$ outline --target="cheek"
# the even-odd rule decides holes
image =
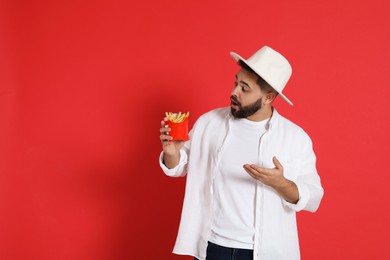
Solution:
[[[259,99],[262,97],[259,95],[249,95],[247,96],[242,96],[241,100],[241,104],[244,106],[249,105],[254,103]]]

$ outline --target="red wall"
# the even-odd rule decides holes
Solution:
[[[387,160],[389,154],[390,18],[390,6],[387,0],[335,1],[252,1],[248,0],[208,1],[55,1],[43,0],[27,1],[1,0],[0,8],[0,259],[94,259],[191,259],[171,254],[179,222],[185,180],[166,177],[159,168],[157,158],[161,148],[158,136],[160,121],[165,111],[191,111],[191,125],[199,115],[213,108],[226,106],[237,68],[228,52],[232,50],[246,57],[265,44],[283,52],[293,65],[293,75],[285,93],[295,104],[292,108],[279,100],[276,105],[280,112],[303,127],[312,137],[325,192],[321,207],[316,214],[298,213],[302,259],[382,259],[387,255],[390,230],[389,175]]]

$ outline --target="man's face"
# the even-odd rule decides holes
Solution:
[[[239,118],[246,118],[253,115],[261,109],[262,105],[262,94],[259,86],[256,82],[258,76],[243,69],[240,69],[236,76],[236,79],[233,90],[231,94],[231,112],[234,117]]]

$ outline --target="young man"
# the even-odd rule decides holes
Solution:
[[[316,168],[316,159],[309,136],[298,126],[281,116],[273,106],[273,102],[278,95],[291,105],[293,104],[282,92],[292,73],[291,65],[282,55],[269,47],[264,46],[247,60],[235,53],[230,53],[240,66],[231,95],[231,106],[210,111],[199,118],[190,133],[190,141],[171,141],[169,134],[170,129],[162,123],[160,134],[163,150],[160,156],[160,166],[168,176],[187,176],[187,182],[180,226],[174,253],[189,255],[202,260],[256,259],[267,260],[284,259],[289,260],[300,259],[300,255],[295,213],[301,210],[316,211],[323,196],[323,190]]]

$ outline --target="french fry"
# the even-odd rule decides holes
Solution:
[[[180,113],[165,112],[165,114],[168,120],[175,123],[180,123],[184,121],[189,115],[189,112],[185,113],[179,112]]]

